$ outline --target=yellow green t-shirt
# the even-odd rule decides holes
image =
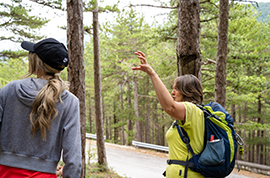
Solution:
[[[188,135],[190,139],[190,144],[195,154],[197,154],[202,151],[203,147],[204,137],[204,115],[202,110],[192,103],[188,102],[181,102],[184,104],[186,111],[185,122],[183,125],[181,120],[177,121],[180,126],[184,128]],[[170,127],[166,134],[166,138],[168,142],[169,148],[169,158],[167,159],[186,161],[187,155],[187,148],[185,143],[181,139],[176,127]],[[184,177],[185,166],[180,165],[172,164],[167,166],[166,171],[166,178],[173,178]],[[203,178],[204,176],[198,173],[188,169],[187,174],[188,178]],[[192,154],[189,151],[189,159],[192,158]]]

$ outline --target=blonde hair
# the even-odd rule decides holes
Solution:
[[[63,81],[60,77],[60,71],[51,67],[43,62],[36,53],[28,52],[29,68],[29,73],[25,75],[29,77],[33,74],[37,74],[38,72],[42,72],[45,74],[53,76],[48,80],[47,84],[40,90],[35,99],[32,105],[32,110],[30,114],[30,120],[32,124],[31,132],[34,136],[38,129],[39,131],[40,129],[43,140],[46,140],[46,131],[50,129],[51,122],[53,121],[56,116],[57,116],[58,112],[55,108],[55,106],[58,101],[62,102],[61,98],[61,94],[67,87],[67,83]]]

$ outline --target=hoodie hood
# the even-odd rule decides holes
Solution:
[[[31,107],[39,91],[46,85],[48,81],[46,80],[41,79],[37,78],[25,78],[27,79],[18,80],[21,82],[16,83],[16,94],[20,101],[24,104],[30,107]],[[61,95],[62,100],[67,97],[67,92],[68,91],[64,90]]]

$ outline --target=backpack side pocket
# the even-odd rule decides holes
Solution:
[[[224,163],[225,161],[225,148],[224,141],[223,139],[219,139],[221,140],[207,141],[207,143],[205,149],[202,153],[198,161],[199,164],[206,166],[211,166],[220,165]]]

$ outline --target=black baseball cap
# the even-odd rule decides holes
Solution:
[[[56,69],[58,70],[62,70],[66,67],[67,67],[69,61],[69,57],[68,52],[66,48],[63,43],[61,43],[55,39],[53,38],[46,38],[48,39],[44,39],[35,44],[35,43],[24,41],[21,43],[21,47],[26,50],[32,52],[36,53],[42,61],[51,67]]]

